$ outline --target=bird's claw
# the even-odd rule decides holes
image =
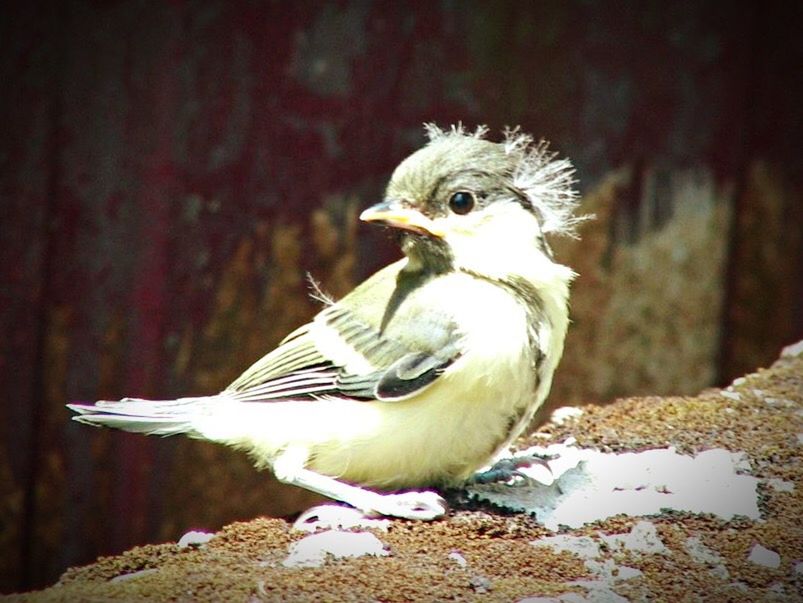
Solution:
[[[530,468],[534,466],[541,466],[551,475],[551,469],[548,463],[551,460],[558,458],[558,455],[540,454],[530,454],[525,456],[505,458],[500,460],[488,469],[474,474],[469,480],[469,485],[477,485],[502,482],[507,482],[516,477],[524,479],[528,479],[529,475],[519,470],[522,468]]]
[[[358,528],[371,528],[387,530],[390,520],[379,517],[372,517],[353,507],[336,504],[323,504],[311,508],[303,512],[296,520],[293,525],[293,529],[310,533],[320,530],[340,530]]]
[[[446,501],[437,493],[430,491],[412,491],[402,493],[381,495],[381,499],[372,510],[382,515],[411,519],[428,521],[443,516],[448,508]]]

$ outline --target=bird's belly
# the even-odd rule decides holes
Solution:
[[[310,467],[316,471],[365,485],[385,487],[407,487],[460,482],[487,463],[507,440],[511,429],[535,395],[531,389],[517,391],[479,387],[471,391],[462,391],[458,400],[453,390],[446,397],[434,387],[426,395],[412,401],[356,403],[374,406],[383,404],[387,407],[378,411],[376,427],[362,437],[331,441],[311,447],[312,457]]]
[[[365,485],[384,487],[408,487],[460,482],[489,462],[499,448],[507,443],[511,432],[528,410],[542,401],[536,399],[536,378],[533,368],[533,353],[524,310],[508,296],[486,301],[501,309],[491,320],[486,314],[464,317],[462,324],[467,325],[466,353],[458,360],[430,387],[414,398],[395,402],[346,402],[355,405],[363,405],[350,417],[365,416],[369,425],[359,437],[336,438],[313,448],[310,467],[316,471]]]

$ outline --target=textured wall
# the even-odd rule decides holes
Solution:
[[[625,393],[691,393],[773,359],[779,346],[803,335],[801,112],[801,8],[790,3],[545,2],[414,3],[214,1],[146,4],[124,1],[8,3],[0,19],[0,237],[3,260],[0,266],[0,388],[5,416],[0,432],[0,587],[8,589],[50,581],[64,567],[141,542],[176,538],[189,527],[215,528],[232,519],[301,508],[309,498],[251,470],[246,459],[208,445],[101,432],[69,423],[64,402],[131,395],[163,397],[214,392],[316,310],[303,275],[309,270],[336,297],[398,253],[382,233],[356,224],[357,211],[377,199],[393,166],[421,143],[423,121],[521,125],[576,161],[585,207],[599,217],[583,229],[583,242],[559,241],[559,256],[581,273],[573,298],[574,322],[552,401],[603,400]]]

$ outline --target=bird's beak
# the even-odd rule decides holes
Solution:
[[[442,229],[437,227],[433,221],[419,211],[405,206],[397,200],[391,199],[379,203],[368,208],[361,213],[360,219],[367,222],[375,222],[401,229],[442,238],[445,233]]]

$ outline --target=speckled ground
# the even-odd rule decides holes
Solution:
[[[68,570],[57,584],[40,592],[11,596],[10,600],[43,601],[173,600],[178,601],[522,601],[648,600],[779,601],[803,600],[803,359],[803,350],[791,350],[770,368],[747,376],[724,390],[706,390],[696,397],[652,397],[625,399],[604,407],[584,407],[584,413],[559,425],[549,424],[521,447],[562,441],[572,435],[581,446],[611,451],[635,451],[670,445],[687,454],[715,447],[748,453],[754,476],[760,478],[759,495],[763,521],[738,518],[729,522],[710,516],[670,513],[645,518],[621,516],[561,533],[568,537],[584,537],[597,549],[596,558],[531,544],[553,534],[527,516],[506,514],[489,508],[472,508],[456,501],[447,519],[430,523],[392,521],[387,531],[371,530],[390,554],[328,560],[320,567],[284,567],[290,544],[305,537],[284,520],[262,519],[228,525],[204,546],[182,548],[175,544],[141,546],[116,557],[102,558],[92,565]],[[663,546],[661,553],[613,546],[602,535],[627,533],[639,525],[653,529]]]

